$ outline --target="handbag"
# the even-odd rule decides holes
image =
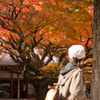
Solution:
[[[48,86],[49,90],[46,95],[45,100],[59,100],[59,92],[56,87],[52,86]]]
[[[63,78],[62,79],[57,81],[59,82],[55,85],[57,86],[48,86],[49,90],[46,95],[45,100],[60,100],[59,97],[59,85]]]
[[[59,100],[59,89],[58,91],[55,87],[56,91],[55,89],[56,92],[53,98],[53,100]]]

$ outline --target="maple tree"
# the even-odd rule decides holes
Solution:
[[[61,67],[60,67],[62,64],[62,68],[67,62],[67,55],[66,57],[68,47],[73,44],[82,44],[86,49],[86,55],[87,55],[85,59],[86,63],[81,67],[88,66],[92,66],[92,65],[91,61],[86,59],[92,58],[92,37],[90,25],[91,25],[92,13],[88,12],[88,11],[92,9],[92,5],[89,0],[80,1],[76,1],[70,2],[72,1],[58,0],[47,0],[41,1],[37,0],[1,0],[0,3],[0,26],[1,24],[0,31],[0,45],[2,49],[2,52],[7,53],[10,55],[10,56],[15,62],[19,64],[19,65],[22,70],[16,70],[12,69],[8,66],[0,65],[0,67],[5,67],[11,71],[15,72],[13,73],[18,73],[23,75],[23,76],[27,81],[28,82],[33,85],[36,91],[36,99],[39,100],[44,100],[45,94],[47,90],[47,85],[49,84],[50,85],[54,83],[57,79],[58,74]],[[58,63],[54,63],[50,61],[52,61],[55,55],[58,59],[59,57]],[[30,73],[32,70],[35,74]],[[36,51],[38,53],[35,53],[35,49]],[[91,9],[89,7],[90,5]]]
[[[84,69],[86,70],[86,69],[86,65],[87,67],[92,67],[92,60],[88,60],[91,58],[92,58],[92,32],[91,27],[93,11],[93,1],[89,0],[83,0],[79,1],[81,0],[76,1],[78,0],[73,0],[72,2],[69,0],[45,0],[47,1],[43,1],[43,2],[45,6],[42,7],[46,9],[48,8],[52,13],[57,20],[57,24],[60,23],[57,27],[56,29],[59,29],[61,34],[64,34],[62,35],[66,38],[63,38],[64,42],[61,44],[64,45],[66,47],[67,47],[74,44],[82,44],[86,49],[86,55],[85,64],[81,67],[84,67],[85,65],[85,68],[84,68],[82,68],[85,75],[86,77],[90,76],[86,79],[90,81],[91,75],[91,68],[87,71],[89,72],[85,72],[84,71]],[[87,73],[87,76],[86,75],[86,73]],[[54,29],[55,31],[55,28]]]

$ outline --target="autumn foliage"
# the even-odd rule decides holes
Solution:
[[[0,0],[0,47],[2,48],[0,52],[8,53],[13,60],[17,63],[19,64],[22,69],[23,70],[13,70],[9,68],[9,70],[22,74],[23,76],[27,81],[28,82],[36,87],[41,88],[39,90],[36,88],[37,91],[42,90],[44,86],[51,82],[50,85],[51,84],[55,81],[50,81],[52,80],[56,80],[53,78],[59,75],[59,70],[68,62],[67,57],[67,51],[69,47],[70,46],[74,44],[80,44],[84,46],[86,50],[86,56],[84,64],[82,67],[84,73],[87,78],[85,71],[86,72],[91,71],[92,63],[92,36],[91,23],[93,11],[93,6],[92,4],[93,2],[89,0],[77,0],[79,1],[74,0],[70,1],[71,0]],[[57,57],[59,61],[55,62],[53,61],[53,57]],[[30,70],[34,72],[36,74],[34,75],[29,72]],[[41,100],[38,97],[37,100]],[[55,76],[51,78],[50,76]],[[36,83],[41,83],[40,85]],[[86,80],[90,80],[90,76],[89,79]]]

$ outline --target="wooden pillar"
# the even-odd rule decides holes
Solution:
[[[17,93],[17,99],[20,100],[20,78],[19,74],[17,74],[17,78],[18,86],[18,93],[17,91],[18,95]]]
[[[13,73],[11,73],[11,100],[13,97]]]
[[[28,83],[26,83],[26,99],[28,96]]]

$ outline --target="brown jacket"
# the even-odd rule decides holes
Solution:
[[[85,83],[85,77],[84,79],[82,71],[80,68],[76,68],[70,71],[66,74],[64,76],[60,75],[59,78],[58,85],[59,83],[59,90],[60,100],[87,100],[87,97],[84,90],[83,92],[84,89]],[[70,97],[69,98],[69,99],[66,98]]]

